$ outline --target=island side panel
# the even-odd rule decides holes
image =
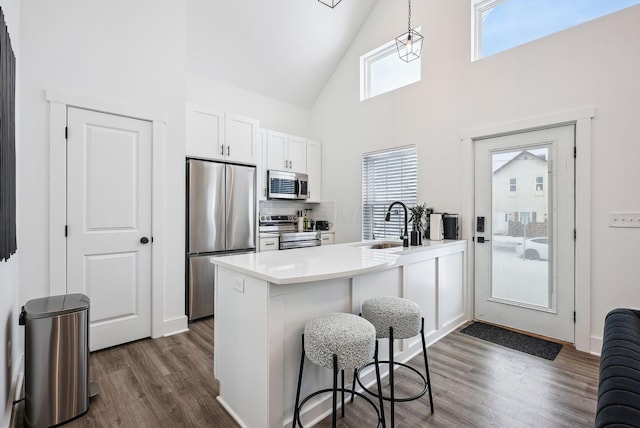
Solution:
[[[438,260],[438,267],[439,319],[440,329],[447,332],[451,331],[466,320],[465,302],[464,263],[464,252],[459,252],[439,257]]]
[[[217,311],[215,315],[215,339],[214,357],[216,364],[216,374],[220,384],[220,393],[218,399],[233,415],[244,426],[252,428],[268,428],[268,364],[267,360],[268,350],[267,324],[268,286],[267,282],[233,271],[217,265]]]
[[[436,259],[431,259],[413,263],[409,263],[404,266],[404,288],[403,286],[404,297],[415,302],[420,306],[424,320],[424,327],[425,339],[429,342],[433,342],[438,335],[437,279]],[[421,350],[421,339],[419,335],[408,340],[408,347],[411,348]]]
[[[270,284],[269,313],[269,346],[270,350],[269,375],[269,399],[270,427],[291,426],[301,354],[301,335],[307,322],[315,317],[335,312],[352,313],[352,289],[350,277],[330,280],[286,285]],[[332,387],[332,371],[312,364],[307,360],[304,368],[301,398],[319,389]],[[311,426],[313,422],[326,416],[331,407],[331,395],[327,394],[311,401],[303,407],[302,421],[304,426]]]

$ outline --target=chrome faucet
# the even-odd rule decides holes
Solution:
[[[400,237],[403,241],[403,247],[409,247],[408,230],[408,212],[407,208],[405,204],[399,201],[394,201],[389,207],[385,217],[385,221],[390,221],[391,210],[393,206],[397,204],[401,205],[404,209],[404,234]]]

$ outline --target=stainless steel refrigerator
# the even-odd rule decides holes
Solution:
[[[256,192],[256,171],[255,167],[192,159],[187,159],[187,182],[186,303],[186,313],[190,320],[213,315],[214,287],[214,266],[208,261],[212,256],[225,255],[233,253],[255,252],[256,244]]]

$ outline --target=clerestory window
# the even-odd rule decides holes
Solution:
[[[472,0],[472,60],[483,58],[580,24],[640,3],[640,0],[496,0]]]

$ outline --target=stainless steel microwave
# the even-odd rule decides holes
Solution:
[[[270,199],[307,199],[309,196],[308,175],[304,174],[285,171],[269,170],[267,175],[268,189],[267,197]]]

